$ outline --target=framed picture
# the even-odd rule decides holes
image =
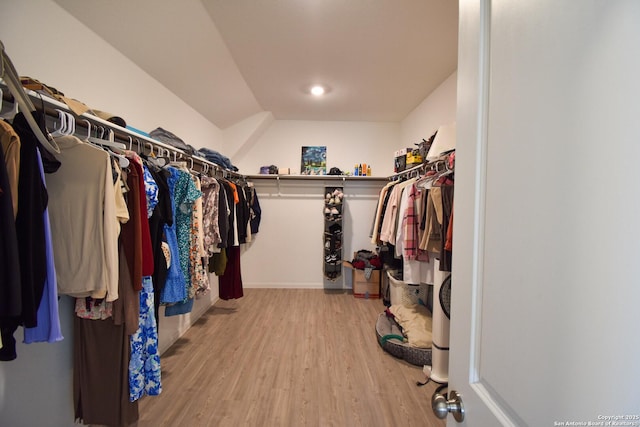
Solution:
[[[326,175],[326,146],[303,146],[301,156],[301,166],[300,175]]]

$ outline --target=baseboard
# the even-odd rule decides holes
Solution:
[[[269,282],[251,283],[243,283],[243,288],[250,289],[261,289],[259,288],[268,289],[324,289],[328,287],[334,289],[340,289],[344,288],[341,282],[329,282],[325,284],[321,282],[297,283]]]
[[[172,329],[168,335],[163,336],[161,341],[159,343],[159,347],[158,349],[161,356],[167,350],[185,333],[189,330],[191,326],[219,300],[218,296],[214,294],[211,304],[194,305],[194,310],[186,318],[186,315],[181,315],[182,319],[186,323],[182,323],[178,329]],[[162,310],[162,317],[164,313],[164,310]]]

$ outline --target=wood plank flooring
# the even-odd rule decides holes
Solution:
[[[422,369],[395,358],[383,351],[376,341],[375,324],[378,314],[384,310],[381,300],[357,299],[347,292],[304,289],[246,289],[243,299],[232,301],[219,301],[200,318],[162,357],[162,394],[156,397],[144,397],[141,401],[139,427],[178,426],[350,426],[384,427],[409,426],[443,427],[446,423],[435,418],[430,408],[430,399],[436,385],[432,383],[418,388],[415,382],[423,380]]]

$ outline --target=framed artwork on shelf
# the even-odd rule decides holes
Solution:
[[[301,159],[301,166],[300,175],[326,175],[326,146],[302,146]]]

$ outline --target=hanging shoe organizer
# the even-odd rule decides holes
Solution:
[[[343,210],[343,187],[325,187],[324,206],[324,274],[326,279],[334,281],[341,277],[342,271],[342,224],[343,218],[342,214]]]

